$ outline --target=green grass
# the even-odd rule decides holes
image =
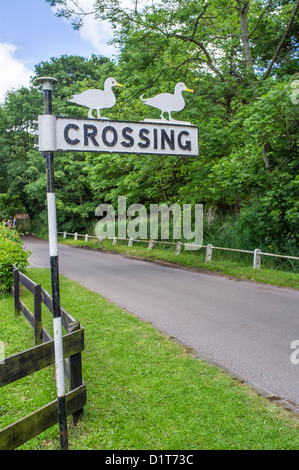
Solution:
[[[199,360],[186,348],[159,333],[150,325],[106,301],[98,295],[61,276],[61,305],[73,316],[80,321],[85,330],[85,349],[83,353],[83,375],[87,388],[87,402],[82,420],[74,427],[69,420],[69,448],[76,450],[98,449],[125,450],[143,450],[274,449],[299,449],[298,417],[225,374],[221,369]],[[55,384],[52,367],[1,389],[1,428],[52,400],[55,393]],[[6,356],[33,346],[33,333],[23,316],[15,318],[12,297],[1,294],[0,340],[6,343]],[[58,429],[57,425],[20,447],[20,449],[59,449]],[[28,275],[50,292],[50,278],[48,269],[28,269]],[[22,293],[22,297],[28,305],[33,303],[31,294]],[[51,325],[51,318],[44,308],[43,314],[47,325]]]
[[[0,409],[0,428],[3,428],[55,399],[55,388],[54,369],[50,367],[35,374],[26,377],[6,386],[1,388]],[[15,316],[13,302],[11,295],[0,293],[0,340],[4,345],[5,358],[33,347],[34,343],[33,331],[23,315]]]
[[[131,248],[127,246],[128,242],[117,241],[117,245],[112,245],[112,240],[103,240],[100,246],[97,241],[90,241],[66,239],[64,240],[61,236],[58,243],[68,244],[73,246],[89,248],[94,250],[111,251],[117,252],[128,256],[141,258],[164,263],[169,263],[186,268],[221,274],[256,282],[265,283],[287,288],[299,289],[299,273],[273,268],[273,259],[266,259],[266,256],[262,257],[263,264],[261,269],[253,269],[253,255],[233,252],[222,252],[219,250],[213,250],[212,261],[207,264],[205,261],[205,248],[198,251],[188,251],[182,250],[178,256],[174,254],[175,249],[173,244],[166,249],[162,244],[151,250],[147,249],[148,244],[141,242],[135,242]]]

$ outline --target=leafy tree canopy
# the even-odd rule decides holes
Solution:
[[[299,108],[293,86],[298,78],[298,1],[226,0],[186,0],[136,1],[133,10],[123,9],[117,0],[95,1],[95,11],[99,19],[108,18],[116,29],[113,40],[120,46],[117,63],[99,55],[87,59],[75,56],[55,58],[36,65],[36,76],[50,75],[59,79],[52,98],[55,115],[86,116],[85,109],[67,101],[72,95],[89,88],[102,88],[105,79],[112,75],[125,86],[120,92],[116,90],[117,104],[104,114],[112,119],[141,120],[156,112],[141,104],[140,95],[152,96],[159,91],[173,91],[175,84],[183,80],[195,92],[186,96],[186,108],[178,115],[181,119],[190,121],[199,127],[199,157],[164,157],[137,155],[62,153],[55,154],[55,172],[59,230],[91,232],[96,207],[103,202],[116,204],[118,196],[125,195],[129,203],[204,203],[205,210],[225,216],[229,221],[227,232],[235,234],[234,247],[247,249],[272,245],[278,250],[291,253],[298,249],[299,220],[298,139]],[[46,224],[46,187],[44,163],[41,154],[34,148],[33,121],[43,112],[41,91],[33,78],[31,86],[8,94],[4,105],[0,107],[0,192],[17,197],[25,206],[30,215]],[[60,13],[68,17],[78,28],[86,13],[78,10],[77,1],[51,0],[50,5],[60,6]]]

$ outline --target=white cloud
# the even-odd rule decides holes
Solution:
[[[108,21],[101,21],[92,14],[95,0],[76,0],[74,3],[73,0],[68,0],[67,2],[70,8],[79,13],[85,12],[90,14],[86,15],[83,22],[83,25],[78,32],[83,40],[89,42],[95,49],[95,53],[110,56],[116,52],[114,47],[107,44],[112,37],[112,28]],[[51,8],[54,14],[59,10],[59,6]]]
[[[79,33],[82,39],[92,44],[98,54],[101,54],[105,56],[111,56],[117,52],[114,46],[107,44],[113,38],[113,29],[108,21],[99,20],[92,12],[94,11],[95,0],[67,0],[67,3],[70,8],[79,14],[83,12],[90,13],[85,16],[82,27],[80,28]],[[121,0],[122,7],[127,8],[132,8],[135,4],[135,0]],[[52,7],[53,12],[56,13],[59,7]],[[139,0],[139,4],[146,3],[147,0]]]
[[[80,35],[82,39],[91,43],[98,53],[104,55],[108,56],[116,52],[115,51],[114,47],[107,44],[112,37],[112,29],[110,25],[107,21],[100,21],[92,16],[87,16],[84,21],[84,23],[80,31]]]
[[[30,78],[32,74],[32,71],[28,69],[24,63],[16,58],[14,55],[17,50],[17,46],[7,43],[0,43],[0,103],[3,102],[6,92],[11,90],[16,89],[22,86],[29,86]]]

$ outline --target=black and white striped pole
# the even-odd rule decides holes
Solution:
[[[47,129],[48,140],[47,151],[42,152],[45,159],[47,180],[47,198],[48,220],[49,242],[50,267],[51,271],[52,299],[55,360],[55,369],[57,392],[60,439],[61,450],[68,450],[68,438],[65,393],[64,364],[62,327],[60,305],[59,271],[58,256],[57,228],[56,211],[56,205],[54,179],[54,161],[53,152],[55,149],[55,123],[55,118],[52,114],[52,95],[53,87],[57,82],[56,78],[48,77],[42,77],[37,79],[38,83],[42,84],[43,88],[44,116],[38,118]]]

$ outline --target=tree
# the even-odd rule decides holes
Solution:
[[[252,0],[166,0],[155,2],[136,1],[134,9],[123,8],[120,0],[94,0],[94,13],[100,19],[109,19],[115,30],[114,42],[118,43],[122,49],[127,40],[136,32],[147,44],[153,36],[157,42],[156,54],[159,50],[166,51],[161,46],[161,38],[168,45],[171,38],[175,39],[178,48],[187,43],[188,54],[184,61],[192,62],[194,66],[204,71],[208,70],[222,81],[226,81],[228,74],[235,77],[237,82],[252,79],[265,80],[277,66],[286,65],[286,61],[291,62],[294,71],[297,65],[295,52],[298,47],[298,18],[299,0],[280,0],[276,1]],[[47,0],[51,6],[61,6],[57,14],[72,19],[74,28],[80,28],[85,16],[93,13],[84,11],[76,0]]]
[[[17,195],[11,196],[5,193],[1,194],[0,195],[0,218],[6,220],[10,218],[13,219],[14,216],[18,213],[24,213],[25,209],[22,202],[20,200]]]
[[[107,1],[108,9],[102,10],[103,2],[96,2],[97,15],[109,17],[116,27],[114,40],[121,46],[117,63],[96,55],[89,59],[65,56],[36,65],[37,76],[50,75],[59,79],[53,97],[53,108],[56,115],[85,116],[85,109],[68,102],[69,97],[88,88],[102,88],[105,78],[112,75],[125,86],[118,95],[116,106],[105,114],[114,119],[141,121],[150,109],[141,104],[140,95],[150,96],[162,91],[172,92],[176,83],[182,80],[196,92],[186,95],[186,108],[179,114],[179,118],[193,123],[199,127],[199,157],[161,157],[153,155],[84,154],[71,152],[55,154],[56,195],[60,230],[84,232],[93,222],[95,209],[102,201],[116,205],[118,196],[127,196],[127,203],[192,203],[203,203],[205,208],[225,217],[227,232],[245,249],[272,245],[284,251],[287,247],[294,249],[299,231],[298,210],[298,107],[295,103],[293,87],[298,41],[298,27],[297,2],[256,0],[239,2],[232,0],[206,1],[166,1],[142,4],[136,2],[133,12],[121,10],[117,1]],[[33,81],[29,90],[19,90],[10,94],[0,112],[1,171],[0,180],[4,192],[19,195],[31,214],[46,223],[45,174],[43,158],[34,148],[29,124],[42,110],[42,95]],[[52,5],[70,6],[71,2],[53,1]]]
[[[41,91],[33,78],[30,88],[24,88],[8,93],[4,104],[0,109],[1,116],[0,125],[0,140],[3,144],[0,150],[1,164],[0,182],[3,186],[3,192],[7,192],[10,197],[17,197],[24,205],[31,218],[39,220],[43,227],[47,227],[46,186],[45,163],[40,153],[34,147],[34,124],[39,114],[43,114],[43,100]],[[94,217],[94,212],[98,203],[94,201],[94,197],[88,179],[85,154],[68,152],[55,154],[55,170],[58,223],[67,230],[86,230],[86,226]],[[62,115],[83,116],[84,110],[67,102],[69,97],[87,87],[101,86],[107,74],[113,73],[114,64],[109,60],[101,56],[94,56],[90,59],[74,56],[64,56],[35,65],[36,76],[53,76],[58,79],[58,83],[53,94],[53,107],[56,115]]]
[[[122,2],[117,0],[94,0],[94,13],[99,19],[109,19],[115,30],[113,41],[120,46],[119,65],[126,84],[132,90],[130,96],[124,92],[124,105],[122,109],[134,116],[140,116],[141,108],[133,104],[133,110],[129,109],[134,100],[150,88],[152,94],[161,90],[172,91],[176,80],[186,79],[195,90],[196,96],[193,100],[194,112],[189,114],[203,133],[204,153],[209,145],[208,140],[213,141],[213,149],[209,147],[209,153],[222,157],[224,148],[220,150],[214,136],[219,135],[219,143],[226,135],[226,155],[233,144],[230,132],[230,122],[238,112],[240,107],[258,100],[263,91],[263,83],[272,77],[276,79],[297,72],[299,41],[299,21],[298,16],[299,0],[266,0],[165,0],[157,2],[136,1],[133,9],[122,8]],[[93,14],[78,7],[78,2],[73,0],[47,0],[53,6],[59,6],[58,15],[63,15],[73,20],[73,26],[79,29],[86,14]],[[214,133],[206,132],[206,119],[203,123],[198,115],[198,111],[206,108],[209,116],[214,111],[213,125]],[[268,149],[261,140],[260,153],[265,163],[269,158]]]

